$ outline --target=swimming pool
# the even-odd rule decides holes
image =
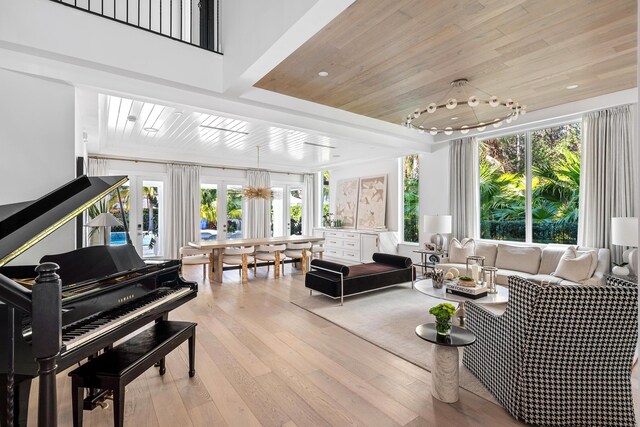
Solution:
[[[110,232],[111,236],[110,244],[113,245],[122,245],[126,243],[125,232]]]
[[[115,246],[116,245],[122,245],[126,243],[126,241],[125,232],[111,232],[111,239],[110,244]],[[152,236],[153,235],[147,234],[146,233],[143,237],[143,246],[148,246],[151,240]]]

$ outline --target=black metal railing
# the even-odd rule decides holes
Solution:
[[[221,54],[220,35],[220,0],[50,0],[55,2],[122,23],[148,31]]]

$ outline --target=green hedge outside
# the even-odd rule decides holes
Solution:
[[[533,242],[540,243],[575,244],[577,241],[577,223],[557,222],[534,222],[532,227],[533,235]],[[525,232],[526,228],[525,221],[504,221],[486,220],[481,222],[481,238],[485,239],[519,241],[525,241]]]

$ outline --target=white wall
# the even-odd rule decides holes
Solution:
[[[64,83],[0,69],[0,174],[0,180],[3,184],[0,194],[0,205],[26,201],[38,198],[71,180],[75,177],[74,110],[74,88]],[[14,260],[13,264],[36,264],[43,255],[69,251],[75,248],[74,220]]]
[[[32,53],[122,75],[138,77],[142,76],[169,84],[200,88],[217,92],[222,90],[222,56],[132,27],[46,0],[27,0],[11,1],[0,1],[0,48]]]
[[[386,174],[387,178],[386,226],[389,231],[398,231],[399,219],[399,171],[397,158],[386,159],[374,161],[363,164],[358,164],[340,168],[330,169],[330,212],[335,212],[335,203],[336,185],[339,180],[350,178],[355,178],[375,176]]]

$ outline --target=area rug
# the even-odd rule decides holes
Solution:
[[[434,317],[427,312],[429,308],[444,301],[422,294],[408,285],[391,288],[346,298],[344,306],[340,306],[338,301],[319,294],[292,301],[296,305],[329,321],[370,342],[424,369],[431,371],[431,352],[433,344],[423,340],[415,335],[415,327],[420,324],[434,321]],[[500,405],[491,394],[470,371],[462,365],[462,349],[460,349],[460,386],[465,389],[494,403]],[[485,307],[500,314],[504,309],[504,305]]]

